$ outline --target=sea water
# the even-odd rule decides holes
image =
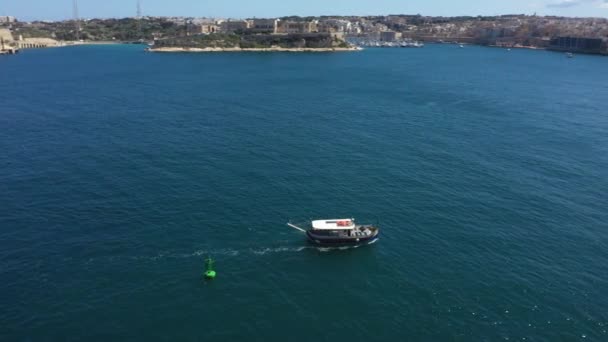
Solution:
[[[430,45],[422,49],[372,49],[349,53],[263,53],[147,54],[142,47],[115,45],[30,50],[0,60],[0,339],[31,341],[57,340],[276,341],[389,341],[608,340],[608,198],[608,58],[578,55],[572,59],[555,52]],[[284,225],[290,220],[351,217],[381,226],[381,240],[370,246],[346,249],[318,249],[307,244],[303,234]],[[214,281],[203,281],[204,258],[214,257],[218,276]]]

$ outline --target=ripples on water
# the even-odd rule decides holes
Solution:
[[[516,341],[607,340],[608,247],[606,197],[608,190],[608,120],[603,99],[608,98],[606,58],[585,55],[572,59],[549,52],[474,48],[460,49],[432,45],[420,50],[375,49],[353,54],[263,54],[165,55],[147,54],[134,46],[82,47],[28,51],[2,61],[0,133],[0,182],[1,340],[251,340],[311,340]],[[331,217],[380,220],[383,238],[376,244],[359,248],[317,248],[306,244],[303,235],[284,226],[291,217]],[[217,260],[218,279],[202,282],[203,260],[208,254]]]
[[[296,253],[306,251],[316,251],[324,253],[352,250],[366,246],[364,245],[358,245],[354,246],[322,247],[311,246],[269,247],[248,248],[239,250],[233,249],[201,250],[197,250],[191,253],[165,252],[158,253],[157,255],[139,256],[112,256],[101,258],[91,258],[87,259],[86,263],[99,262],[114,262],[123,259],[151,261],[155,261],[163,259],[198,258],[210,256],[219,257],[241,257],[247,255],[251,256],[254,255],[260,256],[269,254],[284,253]],[[365,245],[372,245],[380,239],[375,239]],[[65,258],[64,261],[73,261],[73,258]]]

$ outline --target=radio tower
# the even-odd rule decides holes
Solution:
[[[139,0],[137,2],[137,18],[141,18],[142,16],[142,14],[141,1]]]
[[[80,23],[78,6],[78,2],[77,0],[73,0],[73,17],[75,24],[76,36],[76,40],[79,41],[80,39],[80,32],[81,28]]]

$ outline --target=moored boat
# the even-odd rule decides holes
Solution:
[[[310,242],[317,245],[331,246],[342,245],[360,245],[374,242],[379,237],[379,227],[372,225],[362,225],[356,224],[354,219],[340,219],[318,220],[312,221],[309,229],[305,231]],[[290,224],[290,226],[303,230],[295,225]]]

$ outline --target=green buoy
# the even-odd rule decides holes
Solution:
[[[207,279],[213,279],[216,277],[216,273],[213,268],[214,264],[214,260],[209,257],[205,260],[205,268],[204,277]]]

